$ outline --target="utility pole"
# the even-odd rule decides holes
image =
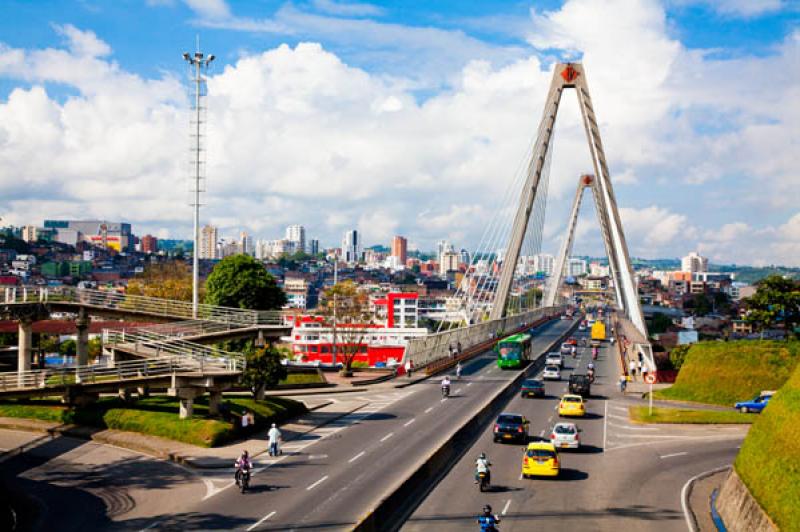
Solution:
[[[332,357],[332,364],[335,370],[336,365],[337,351],[337,337],[336,333],[337,317],[337,297],[336,286],[338,283],[338,259],[334,256],[334,282],[333,289],[334,287],[333,302],[334,307],[333,310],[333,334]]]
[[[194,209],[193,226],[193,243],[192,302],[193,319],[198,317],[199,291],[199,264],[200,230],[199,214],[200,208],[200,193],[202,189],[202,131],[201,127],[204,109],[201,104],[202,99],[205,95],[205,87],[206,81],[204,73],[216,56],[210,55],[205,59],[203,53],[199,51],[199,37],[198,39],[197,50],[193,56],[186,52],[183,53],[183,57],[194,69],[194,76],[193,81],[195,86],[194,103],[194,109],[195,115],[191,124],[191,135],[195,140],[191,149],[194,153],[192,162],[194,179],[192,205]]]

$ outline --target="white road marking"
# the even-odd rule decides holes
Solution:
[[[605,449],[607,445],[606,446],[607,440],[607,430],[608,408],[608,401],[605,402],[604,415],[603,438],[603,449]]]
[[[203,478],[203,481],[206,487],[206,494],[202,500],[204,501],[209,498],[226,489],[235,484],[235,481],[228,481],[224,487],[218,488],[215,485],[213,480]]]
[[[482,375],[478,377],[480,379],[484,379],[485,377],[486,376]]]
[[[365,454],[365,451],[361,451],[361,452],[354,456],[349,460],[348,459],[348,463],[352,463],[353,462]]]
[[[272,511],[272,512],[268,514],[257,522],[248,528],[247,529],[248,532],[252,531],[253,530],[259,526],[265,521],[272,517],[274,515],[275,515],[276,511]]]
[[[383,442],[387,440],[393,436],[393,433],[390,433],[388,434],[379,440],[381,441],[379,442]]]
[[[315,482],[306,488],[307,492],[311,490],[329,478],[327,474],[320,479]]]
[[[411,419],[405,423],[404,424],[403,426],[406,427],[410,425],[415,422],[415,418],[413,418]]]
[[[501,515],[506,515],[506,513],[511,503],[511,499],[508,499],[506,503],[502,510]]]
[[[524,474],[520,473],[519,480],[523,480],[523,475]]]
[[[443,397],[440,401],[441,403],[445,402],[447,398]]]
[[[471,386],[472,384],[472,382],[468,382],[466,386]]]
[[[688,528],[690,532],[696,532],[697,530],[694,520],[691,516],[688,506],[688,490],[691,484],[696,480],[707,475],[719,472],[729,468],[729,465],[725,465],[696,475],[688,480],[684,485],[681,491],[681,505]]]
[[[664,459],[672,457],[683,456],[688,454],[688,452],[680,452],[676,453],[672,453],[664,455],[659,456],[660,459]]]
[[[622,430],[646,431],[658,431],[662,429],[654,427],[641,427],[622,425],[610,422],[607,424],[611,427]]]
[[[308,459],[311,460],[319,459],[323,459],[328,458],[328,455],[326,454],[320,454],[318,455],[309,455]]]
[[[542,437],[544,436],[545,432],[544,428],[541,432],[540,430],[539,436]]]
[[[424,413],[428,413],[433,410],[433,407],[431,407],[427,408],[424,412]]]

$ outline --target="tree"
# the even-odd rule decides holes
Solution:
[[[186,301],[192,301],[192,274],[191,269],[185,262],[173,260],[163,263],[151,264],[146,268],[144,273],[138,275],[129,281],[126,293],[136,295]],[[202,290],[199,298],[202,302]]]
[[[77,349],[77,345],[75,339],[68,339],[61,343],[58,350],[61,355],[68,356],[75,356]]]
[[[790,333],[800,322],[800,284],[796,281],[777,275],[771,275],[758,283],[756,293],[743,301],[747,312],[744,320],[754,325],[758,330],[763,330],[774,326],[781,322]]]
[[[669,359],[674,369],[679,370],[682,366],[685,360],[687,355],[690,348],[689,343],[684,345],[679,345],[672,349],[669,354]]]
[[[242,382],[250,388],[256,400],[262,400],[266,389],[276,387],[280,381],[286,378],[287,374],[286,368],[281,363],[281,355],[279,351],[271,346],[254,350],[246,354],[247,365],[242,377]]]
[[[341,357],[343,365],[342,374],[346,376],[352,375],[352,364],[358,354],[365,352],[366,348],[363,344],[373,320],[369,307],[369,299],[366,293],[359,290],[356,284],[348,280],[339,283],[324,291],[320,307],[320,313],[332,323],[335,314],[337,356]]]
[[[286,302],[286,297],[284,293],[277,285],[273,277],[268,273],[263,265],[248,255],[239,254],[227,257],[217,263],[206,282],[206,304],[256,310],[267,310],[280,309]]]

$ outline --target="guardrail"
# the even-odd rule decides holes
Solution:
[[[158,334],[151,331],[129,331],[125,329],[103,329],[103,345],[124,347],[128,351],[151,358],[170,357],[174,356],[198,360],[211,361],[215,360],[234,361],[242,369],[245,365],[245,357],[240,353],[230,352],[211,345],[198,344],[173,337]]]
[[[532,323],[547,315],[559,313],[564,310],[565,306],[556,306],[537,309],[529,312],[473,325],[432,334],[424,337],[411,339],[406,346],[403,363],[410,359],[416,371],[439,360],[450,358],[450,349],[460,343],[463,351],[468,350],[479,344],[502,335],[505,331],[518,329],[524,325]]]
[[[150,325],[136,326],[124,326],[107,329],[126,334],[149,333],[164,337],[177,338],[199,336],[216,333],[249,328],[251,325],[247,325],[199,320],[187,320],[182,321]]]
[[[71,303],[119,311],[182,319],[194,319],[242,325],[286,325],[285,313],[278,311],[258,311],[203,304],[198,305],[197,316],[194,316],[191,302],[125,294],[116,292],[77,288],[68,286],[48,287],[5,287],[3,294],[4,304],[43,303]]]
[[[0,373],[0,391],[20,391],[61,387],[79,384],[88,384],[122,382],[127,380],[168,375],[180,373],[194,373],[209,374],[241,371],[243,367],[238,359],[223,360],[219,359],[207,360],[203,357],[193,358],[171,356],[158,358],[118,362],[111,365],[96,364],[69,368],[62,368]]]

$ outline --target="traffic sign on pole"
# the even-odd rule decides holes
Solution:
[[[648,373],[645,377],[645,382],[648,384],[654,384],[656,381],[656,377],[655,373]]]

